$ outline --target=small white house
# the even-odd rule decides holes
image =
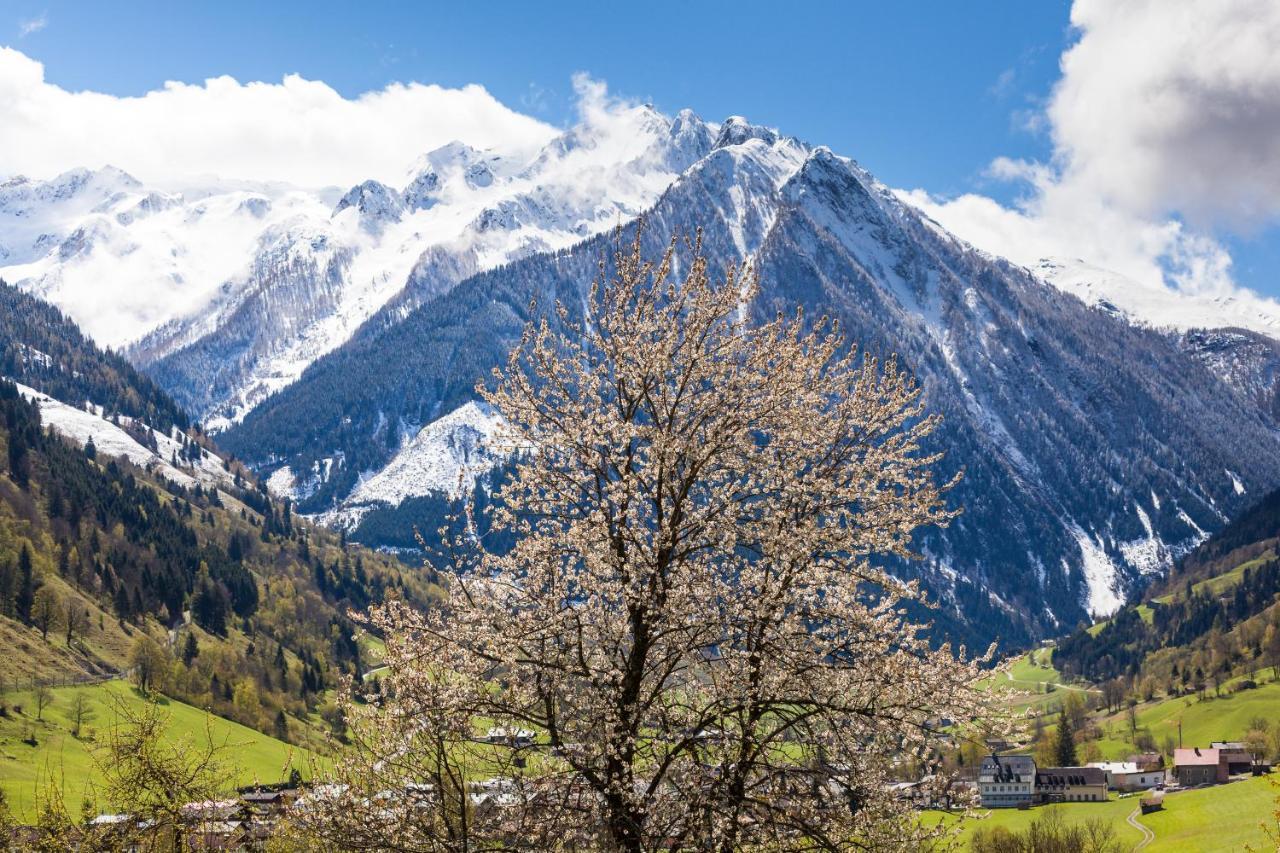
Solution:
[[[1166,772],[1162,769],[1143,769],[1135,762],[1095,762],[1086,766],[1100,769],[1104,771],[1108,788],[1112,790],[1129,792],[1147,790],[1166,783]]]
[[[503,745],[519,749],[529,748],[535,744],[536,732],[520,728],[491,727],[487,732],[484,739],[487,743]]]

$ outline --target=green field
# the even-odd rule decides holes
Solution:
[[[1049,663],[1052,653],[1052,648],[1039,648],[1019,656],[1011,661],[1006,672],[996,674],[979,683],[978,688],[999,694],[1007,707],[1021,711],[1030,708],[1036,708],[1040,710],[1059,705],[1068,691],[1082,691],[1091,689],[1084,685],[1064,683],[1060,672]]]
[[[1260,852],[1268,849],[1260,824],[1272,811],[1278,789],[1271,786],[1268,778],[1252,778],[1242,782],[1170,794],[1164,799],[1164,810],[1138,818],[1155,834],[1155,840],[1143,850],[1153,853],[1218,853],[1235,853],[1249,847]],[[1128,850],[1142,840],[1142,834],[1125,821],[1137,806],[1139,797],[1117,798],[1114,793],[1108,803],[1068,803],[1058,806],[1067,824],[1101,818],[1114,826],[1117,840]],[[1025,830],[1044,808],[1026,810],[1004,809],[980,812],[978,817],[964,821],[961,838],[965,846],[979,828],[1002,826],[1014,831]],[[931,821],[939,820],[939,813],[929,813],[924,819]],[[955,820],[948,816],[941,819]]]
[[[1106,803],[1064,803],[1059,806],[1064,822],[1071,824],[1100,818],[1115,825],[1118,839],[1127,849],[1142,840],[1142,834],[1124,821],[1137,805],[1137,799],[1115,799],[1113,794],[1113,799]],[[964,821],[960,837],[962,845],[965,849],[974,834],[979,828],[1001,826],[1016,832],[1026,830],[1035,818],[1043,813],[1042,809],[1037,808],[1028,810],[1010,809],[980,810],[975,817]],[[938,813],[927,813],[926,820],[938,820]],[[957,820],[950,816],[945,816],[946,820]]]
[[[83,797],[98,774],[92,751],[95,747],[90,735],[112,726],[118,701],[137,708],[143,701],[132,687],[119,680],[88,687],[54,689],[54,702],[44,710],[43,721],[36,721],[36,707],[31,695],[20,692],[8,694],[8,704],[23,706],[23,713],[0,718],[0,788],[18,819],[31,819],[37,792],[52,781],[62,784],[71,814],[78,814]],[[204,739],[207,719],[216,744],[227,743],[224,760],[235,765],[236,773],[227,779],[227,789],[257,781],[274,782],[287,778],[290,766],[306,773],[312,754],[234,722],[211,716],[187,704],[161,697],[160,701],[169,717],[169,734],[175,739]],[[68,714],[75,691],[83,690],[89,699],[95,717],[83,725],[81,739],[73,738]],[[38,744],[34,748],[23,740],[33,734]]]
[[[1272,786],[1267,778],[1254,778],[1245,781],[1169,795],[1165,800],[1165,810],[1143,817],[1142,822],[1156,834],[1156,840],[1145,850],[1154,851],[1239,851],[1248,846],[1261,852],[1268,849],[1260,824],[1275,808],[1275,797],[1280,790]]]
[[[1176,697],[1138,705],[1137,726],[1149,730],[1159,745],[1168,735],[1177,740],[1179,721],[1182,729],[1182,743],[1187,746],[1207,746],[1214,740],[1241,740],[1248,731],[1251,720],[1264,718],[1280,724],[1280,682],[1270,682],[1253,689],[1224,695],[1215,699],[1210,691],[1202,701],[1193,696]],[[1112,736],[1098,741],[1105,759],[1121,759],[1135,751],[1129,739],[1128,723],[1124,712],[1102,719],[1101,724]]]

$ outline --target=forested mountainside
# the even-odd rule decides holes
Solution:
[[[713,149],[668,189],[647,216],[644,242],[654,256],[676,235],[703,229],[703,249],[719,266],[751,255],[762,275],[762,291],[750,310],[762,317],[802,307],[808,317],[835,316],[851,339],[878,356],[896,355],[918,374],[930,409],[946,416],[935,447],[946,452],[941,473],[966,472],[952,498],[966,513],[948,529],[922,536],[923,561],[895,568],[933,588],[969,638],[1020,641],[1067,630],[1094,612],[1107,613],[1259,495],[1280,484],[1280,454],[1268,415],[1167,334],[1135,326],[1062,292],[1021,268],[975,251],[902,202],[853,162],[737,119],[725,123]],[[472,400],[474,385],[500,363],[530,316],[548,316],[558,300],[576,316],[614,237],[604,234],[565,251],[535,256],[471,277],[419,307],[398,323],[371,330],[311,366],[299,382],[277,393],[221,438],[227,446],[296,497],[302,510],[362,524],[366,533],[405,525],[376,523],[377,495],[363,489],[359,508],[343,505],[356,488],[410,450],[407,437]],[[472,446],[475,423],[421,451],[460,455]],[[623,228],[620,240],[632,239],[635,223]],[[425,477],[439,494],[449,487]]]
[[[55,307],[0,280],[0,376],[6,376],[81,409],[87,402],[111,412],[141,420],[162,431],[174,428],[186,430],[190,424],[187,415],[150,377],[139,372],[121,355],[99,350],[72,320]]]
[[[1240,394],[1254,403],[1266,419],[1274,426],[1280,427],[1280,342],[1274,337],[1241,328],[1194,329],[1181,333],[1178,338],[1179,347],[1207,367]]]
[[[1109,621],[1091,630],[1080,630],[1059,644],[1053,661],[1064,674],[1082,676],[1095,681],[1118,678],[1137,680],[1150,678],[1170,692],[1207,689],[1243,672],[1251,676],[1265,667],[1280,667],[1280,494],[1274,491],[1179,561],[1175,572],[1151,589],[1144,599],[1122,608]]]
[[[0,677],[8,683],[129,674],[176,697],[294,742],[316,742],[315,720],[320,713],[341,730],[330,692],[340,678],[363,672],[371,663],[355,639],[357,628],[348,614],[392,595],[428,607],[436,592],[422,573],[297,517],[288,501],[274,500],[246,469],[175,428],[162,430],[108,408],[78,409],[3,378],[0,391],[0,636],[10,653],[0,659]],[[131,385],[136,374],[79,337],[67,336],[78,348],[51,346],[62,327],[48,328],[33,320],[6,341],[11,350],[42,343],[60,356],[23,377],[48,389],[76,388],[92,400],[151,401],[151,412],[178,412],[176,405],[147,381]],[[58,369],[76,370],[80,375],[58,378]],[[81,376],[109,378],[84,386]],[[55,311],[50,322],[66,323]]]

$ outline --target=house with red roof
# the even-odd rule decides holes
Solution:
[[[1229,774],[1228,754],[1221,749],[1192,747],[1175,749],[1174,758],[1174,773],[1180,785],[1187,787],[1206,784],[1227,783]]]

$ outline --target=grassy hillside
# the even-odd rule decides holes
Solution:
[[[35,698],[29,691],[12,692],[7,696],[10,706],[21,706],[21,712],[12,711],[0,718],[0,789],[20,821],[32,819],[38,792],[52,781],[63,786],[71,813],[77,815],[86,794],[92,799],[94,787],[101,782],[93,754],[105,731],[115,724],[119,705],[138,707],[144,701],[133,687],[118,680],[91,686],[54,688],[52,703],[43,710],[43,720],[38,722]],[[306,774],[313,753],[228,720],[215,716],[176,700],[159,698],[168,716],[168,736],[176,742],[203,742],[207,723],[214,742],[229,746],[224,758],[234,764],[234,774],[227,779],[228,792],[238,785],[285,780],[293,767]],[[77,693],[85,697],[90,716],[83,722],[79,739],[73,735],[72,709]]]
[[[1085,682],[1067,680],[1052,664],[1052,648],[1037,648],[1014,658],[1005,672],[995,674],[979,685],[983,689],[990,691],[999,698],[1002,705],[1020,711],[1032,710],[1043,713],[1057,707],[1062,703],[1064,696],[1071,692],[1086,694],[1094,689]]]
[[[1237,853],[1249,847],[1259,851],[1268,849],[1260,823],[1274,807],[1275,790],[1266,778],[1253,778],[1242,782],[1170,794],[1165,798],[1163,810],[1138,819],[1155,834],[1155,840],[1142,850],[1152,853]],[[1068,803],[1058,806],[1066,823],[1080,823],[1099,818],[1111,825],[1123,849],[1130,849],[1143,840],[1143,834],[1127,823],[1126,819],[1138,806],[1138,797],[1120,798],[1114,794],[1107,803]],[[1043,812],[1043,808],[1025,810],[1003,809],[980,812],[980,817],[963,821],[961,844],[965,847],[979,829],[1001,826],[1016,832],[1024,831]],[[959,819],[934,812],[926,814],[924,819],[930,821]]]
[[[1225,693],[1219,698],[1208,692],[1203,698],[1192,696],[1168,697],[1138,704],[1135,709],[1138,729],[1149,731],[1158,746],[1172,738],[1176,745],[1180,722],[1183,744],[1189,746],[1207,746],[1211,741],[1244,740],[1258,720],[1268,720],[1271,726],[1280,725],[1280,682],[1270,682],[1253,689]],[[1136,751],[1129,737],[1129,723],[1126,711],[1100,717],[1098,726],[1112,734],[1098,741],[1104,758],[1119,760]],[[1228,690],[1239,685],[1229,683]]]
[[[0,382],[0,638],[11,653],[0,657],[0,679],[11,686],[144,671],[161,691],[289,742],[312,746],[322,740],[324,728],[342,731],[330,694],[337,682],[367,669],[350,614],[393,596],[428,607],[436,591],[420,573],[409,570],[392,557],[348,544],[337,534],[308,523],[243,475],[229,472],[212,483],[189,478],[188,485],[66,439],[44,426],[40,409],[22,398],[11,384]],[[194,464],[174,453],[173,465],[191,471]]]

